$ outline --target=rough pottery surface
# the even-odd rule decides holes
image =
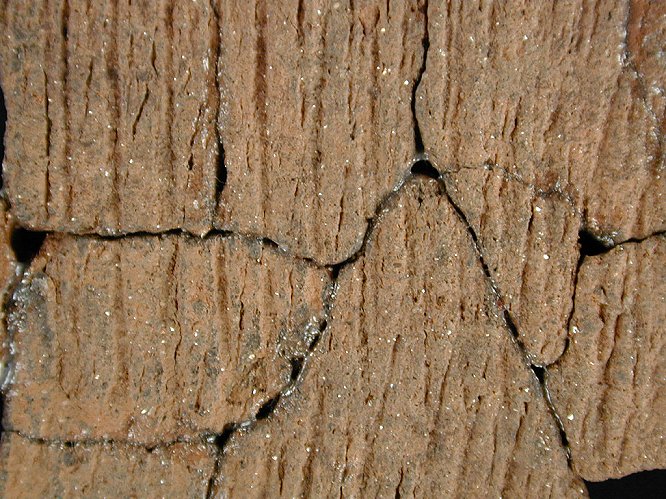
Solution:
[[[0,497],[586,497],[587,483],[666,467],[666,278],[665,81],[666,7],[656,0],[534,2],[251,0],[133,1],[77,0],[7,0],[0,5],[0,83],[7,113],[0,197],[0,369],[2,420],[0,431]]]

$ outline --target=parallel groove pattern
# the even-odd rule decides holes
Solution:
[[[546,365],[556,361],[563,352],[568,332],[568,320],[572,307],[572,297],[578,257],[579,217],[566,198],[556,191],[542,192],[513,178],[501,169],[488,166],[482,170],[466,169],[444,175],[448,190],[454,201],[462,210],[478,237],[481,251],[506,308],[515,322],[520,338],[535,364]]]
[[[599,1],[591,9],[588,1],[580,1],[545,3],[527,7],[515,1],[502,6],[491,3],[476,6],[474,2],[430,3],[429,20],[430,49],[427,68],[417,96],[416,111],[428,153],[441,171],[456,171],[462,168],[482,168],[486,163],[499,166],[543,191],[554,189],[566,192],[582,215],[584,225],[597,234],[615,242],[642,237],[665,229],[666,210],[661,120],[650,111],[643,94],[662,93],[655,79],[643,90],[626,53],[626,24],[630,14],[627,0]],[[651,67],[660,68],[664,65],[654,53],[649,55]],[[654,25],[666,25],[663,15]]]
[[[299,390],[274,413],[273,417],[250,431],[236,433],[224,454],[218,486],[220,495],[258,497],[265,491],[280,491],[281,496],[375,495],[387,496],[461,495],[485,497],[490,495],[555,496],[580,494],[583,490],[568,468],[565,454],[537,383],[505,329],[466,229],[434,181],[413,181],[400,192],[376,226],[363,256],[341,272],[330,334],[317,350],[317,359]],[[363,303],[362,313],[357,313],[358,303]]]
[[[621,476],[645,469],[666,467],[666,449],[663,439],[666,429],[663,416],[666,411],[666,340],[662,331],[665,320],[666,280],[663,262],[666,257],[666,241],[662,235],[641,242],[621,245],[606,254],[586,258],[581,268],[578,280],[569,349],[550,371],[547,382],[555,405],[561,416],[570,443],[574,468],[587,480],[598,480]]]
[[[12,494],[16,497],[45,497],[50,496],[69,497],[90,496],[113,497],[135,497],[145,495],[146,491],[166,497],[203,497],[214,462],[214,447],[207,445],[193,445],[175,444],[169,447],[152,450],[125,445],[109,444],[90,446],[77,445],[69,446],[55,444],[47,445],[30,441],[12,433],[3,433],[0,455],[0,462],[3,478],[0,482],[0,495]]]
[[[19,222],[34,229],[79,233],[115,234],[139,231],[160,232],[181,227],[195,234],[204,234],[211,229],[215,200],[215,181],[219,144],[215,139],[220,97],[216,84],[216,60],[209,43],[218,29],[211,6],[202,2],[147,2],[84,0],[25,2],[14,0],[3,3],[1,17],[6,38],[0,54],[3,88],[12,89],[7,98],[9,121],[4,169],[7,190]]]
[[[147,444],[221,431],[226,423],[247,420],[290,380],[291,358],[306,353],[310,340],[307,327],[322,320],[326,288],[331,281],[326,271],[293,259],[258,241],[247,241],[240,238],[215,236],[203,240],[177,236],[120,238],[116,240],[54,236],[47,241],[44,254],[18,293],[17,309],[12,319],[13,336],[17,351],[16,376],[7,399],[6,427],[37,438],[78,440],[110,438]],[[80,271],[80,278],[71,280]]]

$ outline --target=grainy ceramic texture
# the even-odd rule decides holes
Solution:
[[[595,480],[623,476],[640,470],[666,467],[666,419],[666,337],[663,330],[666,319],[666,241],[663,235],[640,242],[620,245],[608,253],[586,259],[579,273],[569,348],[559,362],[551,369],[547,382],[555,405],[561,416],[571,446],[574,469],[586,479]]]
[[[221,433],[227,423],[249,419],[291,379],[291,358],[303,357],[324,313],[324,303],[330,279],[327,272],[301,260],[295,260],[258,240],[249,241],[236,237],[212,236],[206,239],[170,235],[101,240],[89,237],[53,236],[46,241],[42,255],[32,263],[31,274],[16,290],[16,304],[11,320],[11,331],[16,350],[14,380],[7,396],[6,428],[36,437],[65,440],[111,439],[151,445],[206,433]]]
[[[0,324],[2,396],[0,496],[340,496],[567,497],[587,494],[583,483],[666,466],[664,445],[666,361],[663,350],[666,206],[664,169],[666,8],[663,2],[644,0],[485,1],[269,0],[7,0],[0,4],[0,80],[8,114],[0,207]]]

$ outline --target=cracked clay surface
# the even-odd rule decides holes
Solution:
[[[195,1],[10,0],[0,5],[0,81],[7,112],[0,219],[0,320],[2,401],[0,496],[7,497],[575,497],[588,495],[585,483],[666,466],[666,353],[663,330],[666,314],[664,158],[666,12],[660,2],[640,0],[543,2],[351,1]]]

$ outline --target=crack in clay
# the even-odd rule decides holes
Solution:
[[[214,434],[209,434],[205,436],[207,442],[216,445],[217,449],[214,468],[208,483],[206,498],[214,497],[216,490],[216,483],[220,472],[222,460],[227,444],[234,435],[242,430],[249,431],[260,421],[268,419],[280,405],[281,401],[290,396],[302,383],[310,360],[317,345],[327,329],[338,287],[338,274],[336,273],[326,292],[322,317],[315,326],[311,320],[305,327],[307,337],[309,332],[307,328],[316,329],[308,345],[307,351],[303,354],[294,356],[288,360],[293,368],[288,382],[275,394],[264,402],[253,416],[242,421],[227,423],[222,433]]]
[[[214,126],[215,130],[215,134],[218,150],[217,163],[215,175],[215,188],[214,193],[215,197],[214,204],[215,207],[214,216],[219,209],[220,198],[227,181],[227,169],[225,163],[225,151],[220,130],[220,114],[222,110],[222,89],[220,83],[220,79],[221,37],[221,32],[222,28],[220,15],[216,0],[211,0],[210,5],[215,24],[216,36],[213,42],[215,50],[214,52],[215,62],[214,66],[215,70],[214,81],[215,93],[217,96],[217,108],[215,112],[215,121]]]
[[[425,171],[429,173],[419,173],[435,179],[439,183],[442,193],[461,221],[465,226],[470,237],[489,286],[495,298],[495,306],[500,310],[503,321],[514,345],[518,350],[526,366],[530,368],[541,389],[544,400],[554,422],[559,432],[561,444],[566,454],[568,466],[575,475],[571,462],[571,453],[568,439],[562,421],[553,404],[546,383],[548,372],[546,367],[533,363],[533,357],[527,350],[519,335],[518,329],[509,311],[504,305],[499,287],[493,278],[485,259],[477,235],[463,211],[453,200],[449,194],[445,177],[433,165],[426,161],[431,166]],[[438,176],[434,176],[432,172],[437,172]]]
[[[642,238],[631,238],[611,246],[606,246],[605,242],[596,237],[584,229],[579,232],[579,245],[580,249],[578,262],[575,270],[573,282],[573,288],[572,305],[567,322],[567,335],[564,348],[561,354],[555,360],[544,367],[548,368],[558,365],[561,359],[563,359],[570,346],[574,327],[572,325],[575,309],[576,295],[580,270],[588,257],[595,257],[603,255],[622,245],[629,244],[640,244],[652,238],[659,237],[666,237],[666,231],[658,231]]]
[[[641,242],[652,237],[658,236],[666,233],[663,229],[639,238],[635,237],[620,240],[616,240],[617,232],[598,232],[589,224],[589,220],[584,210],[577,207],[572,194],[562,189],[558,182],[546,189],[540,187],[525,180],[518,174],[510,171],[506,168],[498,164],[489,162],[485,162],[481,167],[467,165],[458,167],[457,169],[446,169],[441,172],[444,177],[466,170],[479,170],[482,168],[489,171],[501,171],[504,180],[516,182],[532,191],[535,196],[544,199],[555,197],[567,204],[574,212],[580,222],[581,227],[580,231],[585,233],[591,238],[595,239],[598,243],[602,244],[605,249],[596,254],[605,253],[620,245],[632,242]]]
[[[661,230],[652,233],[646,236],[638,238],[629,238],[606,247],[606,249],[598,254],[598,255],[607,253],[612,250],[618,246],[628,244],[639,244],[644,242],[651,238],[660,237],[666,236],[666,230]],[[589,255],[592,256],[597,256],[595,255]]]
[[[214,237],[235,237],[273,247],[290,258],[307,262],[318,268],[324,268],[328,270],[332,279],[326,294],[322,316],[318,323],[305,325],[316,330],[306,352],[289,359],[292,369],[289,380],[278,392],[266,400],[252,417],[238,422],[227,423],[221,433],[203,433],[194,438],[182,439],[150,445],[114,440],[85,440],[77,441],[51,440],[25,435],[15,430],[5,430],[37,443],[47,445],[80,446],[91,445],[125,445],[143,448],[149,451],[159,447],[168,447],[178,443],[207,443],[215,445],[217,449],[213,473],[209,479],[206,497],[211,497],[215,494],[224,452],[230,439],[241,430],[251,430],[259,421],[269,418],[302,383],[306,374],[316,346],[327,331],[338,288],[338,276],[345,267],[351,265],[364,255],[375,228],[389,210],[389,205],[401,192],[407,181],[413,177],[422,176],[435,179],[441,187],[441,193],[447,200],[467,229],[490,288],[495,296],[508,332],[542,389],[542,395],[560,432],[561,440],[571,469],[570,450],[562,422],[553,404],[547,387],[548,367],[535,365],[519,337],[518,330],[508,310],[501,301],[501,294],[486,264],[477,235],[461,208],[455,203],[449,194],[446,177],[454,171],[440,172],[428,161],[416,112],[416,99],[418,90],[425,72],[430,43],[428,32],[428,1],[422,7],[425,18],[425,30],[423,38],[423,60],[413,86],[411,107],[414,126],[415,160],[393,189],[384,196],[377,205],[373,217],[369,219],[359,246],[350,256],[336,263],[320,263],[314,259],[293,254],[282,245],[262,235],[221,230],[211,230],[201,237],[180,229],[158,232],[113,233],[104,235],[82,233],[78,234],[102,240],[112,240],[137,237],[161,237],[167,235],[184,235],[198,239]],[[498,165],[484,164],[484,168],[501,170],[507,179],[523,183],[540,196],[558,195],[576,210],[570,194],[562,191],[558,185],[544,191]],[[219,149],[215,196],[216,209],[226,181],[226,168],[224,164],[224,151],[219,132],[219,114],[222,108],[219,100],[215,124]],[[215,82],[219,94],[220,19],[215,2],[211,2],[217,29],[216,47]],[[22,277],[14,287],[3,305],[5,312],[13,306],[11,298],[22,280],[29,277],[29,270],[21,269]],[[607,251],[627,242],[639,242],[665,232],[659,232],[641,239],[631,239],[611,245],[603,244]],[[574,279],[574,301],[578,274],[586,255],[581,251]],[[599,241],[604,241],[604,237],[594,237]],[[583,221],[580,211],[576,211]]]
[[[105,235],[95,234],[78,234],[101,240],[116,240],[128,238],[161,237],[168,235],[185,235],[194,239],[204,239],[219,236],[227,238],[235,237],[273,247],[290,258],[307,262],[318,268],[328,269],[332,279],[324,304],[323,318],[316,327],[317,331],[308,347],[307,353],[291,358],[292,371],[289,381],[260,407],[254,416],[239,422],[227,423],[221,433],[203,433],[194,438],[186,438],[150,445],[136,442],[104,439],[72,441],[48,439],[26,435],[11,429],[4,431],[16,434],[33,442],[45,445],[83,446],[98,445],[127,445],[152,451],[156,448],[168,447],[178,443],[210,443],[217,447],[214,470],[208,482],[207,497],[212,497],[216,491],[216,481],[219,477],[222,459],[228,442],[237,432],[250,430],[260,421],[268,418],[302,383],[315,348],[327,330],[331,311],[334,306],[338,283],[337,279],[342,269],[355,262],[364,255],[369,241],[377,225],[388,211],[392,200],[399,195],[409,179],[420,175],[437,180],[445,197],[467,229],[489,285],[494,295],[499,299],[501,294],[484,259],[477,236],[461,208],[454,203],[448,192],[446,178],[425,158],[424,152],[417,151],[416,160],[394,188],[381,200],[367,226],[360,245],[354,253],[344,260],[333,264],[321,264],[311,258],[295,255],[273,240],[264,236],[224,230],[211,230],[203,236],[195,236],[186,231],[178,229],[156,233],[144,232]],[[559,431],[562,445],[566,453],[569,466],[571,469],[571,454],[563,424],[552,402],[547,386],[548,366],[539,366],[532,363],[531,357],[520,340],[517,328],[508,310],[497,300],[503,319],[513,341],[541,387],[544,400]],[[658,232],[644,238],[628,240],[605,248],[609,251],[618,245],[628,242],[640,242],[651,237],[663,235],[665,232]],[[13,291],[19,286],[21,281],[30,276],[27,268]],[[6,302],[3,306],[6,311],[12,304]],[[579,267],[586,255],[582,254]],[[43,234],[58,234],[51,232],[43,232]]]
[[[539,379],[542,390],[542,394],[548,407],[549,411],[555,422],[559,431],[560,439],[566,453],[567,461],[568,465],[572,472],[578,476],[572,466],[572,460],[571,449],[562,419],[556,409],[551,397],[551,395],[547,385],[549,373],[547,367],[542,367],[542,375]],[[531,366],[536,375],[538,370],[534,370],[539,366]]]
[[[573,291],[570,309],[566,324],[566,328],[567,334],[564,347],[560,355],[546,367],[552,366],[558,363],[564,356],[570,347],[572,330],[572,324],[575,308],[579,274],[582,266],[585,260],[588,256],[596,256],[606,253],[613,248],[606,246],[604,241],[585,229],[579,230],[579,238],[578,242],[579,248],[579,255],[573,277],[572,284]]]
[[[561,419],[552,402],[544,377],[547,377],[547,368],[542,366],[542,374],[540,378],[538,368],[531,361],[531,357],[519,337],[518,330],[514,321],[504,303],[498,286],[494,280],[486,263],[483,254],[477,235],[461,208],[455,203],[449,193],[445,177],[429,160],[423,144],[420,126],[416,109],[416,95],[426,69],[427,55],[429,47],[427,7],[427,1],[425,7],[425,28],[423,41],[424,55],[420,74],[417,79],[413,90],[411,107],[413,115],[415,146],[418,159],[409,171],[413,175],[422,175],[434,179],[438,182],[445,197],[467,229],[489,285],[496,298],[496,306],[501,309],[503,319],[514,344],[518,349],[524,361],[531,369],[542,390],[542,395],[553,419],[559,431],[561,444],[566,454],[568,468],[577,476],[572,466],[569,442]],[[581,220],[585,220],[578,212],[570,195],[562,192],[557,184],[552,188],[544,192],[534,186],[529,187],[538,195],[559,195],[576,211]],[[506,177],[511,173],[502,169]],[[484,167],[491,168],[488,162]]]
[[[411,99],[411,108],[413,124],[415,148],[417,156],[422,156],[424,153],[424,145],[416,111],[416,102],[417,92],[427,68],[427,61],[430,45],[428,26],[428,13],[429,3],[427,0],[421,8],[424,19],[424,32],[422,40],[423,55],[419,72],[413,83]]]
[[[320,333],[310,345],[307,353],[299,362],[302,367],[296,376],[291,379],[283,389],[265,402],[254,417],[239,423],[228,423],[223,433],[210,435],[207,440],[218,445],[214,474],[210,477],[207,497],[213,497],[216,491],[216,482],[219,477],[223,455],[229,440],[240,431],[249,431],[260,421],[269,417],[285,398],[289,397],[302,383],[306,367],[312,356],[315,347],[327,330],[327,321],[335,301],[338,283],[338,277],[342,269],[354,263],[365,254],[368,243],[377,225],[389,210],[388,204],[399,195],[409,179],[419,176],[424,176],[437,180],[443,194],[467,229],[492,293],[499,299],[501,294],[491,275],[478,243],[478,238],[462,211],[449,196],[444,178],[429,161],[421,159],[416,161],[395,189],[385,196],[378,206],[374,216],[369,221],[361,245],[355,253],[340,263],[328,266],[332,279],[331,290],[325,300],[324,319],[320,325]],[[504,322],[512,340],[520,352],[526,366],[531,369],[535,378],[541,389],[544,400],[559,432],[562,446],[566,454],[569,467],[571,468],[570,450],[562,422],[552,403],[544,378],[547,373],[546,367],[538,366],[531,362],[531,358],[518,336],[517,328],[507,309],[497,304],[501,311]]]
[[[266,419],[274,412],[282,398],[290,396],[302,381],[308,362],[318,343],[327,328],[337,289],[337,276],[327,287],[323,311],[320,319],[313,318],[304,326],[305,336],[309,341],[306,353],[293,356],[289,361],[292,368],[288,381],[276,394],[269,398],[259,407],[254,416],[238,422],[227,423],[221,433],[201,432],[198,436],[177,438],[173,440],[151,444],[127,440],[109,439],[85,439],[77,440],[49,439],[25,434],[18,430],[9,429],[5,432],[14,433],[32,442],[47,445],[83,446],[102,445],[124,445],[142,448],[150,450],[160,447],[168,447],[178,443],[212,443],[218,447],[218,452],[221,452],[232,434],[238,430],[251,428],[258,421]],[[32,277],[27,270],[24,274],[24,280]],[[312,323],[316,320],[316,324]]]
[[[399,195],[409,179],[420,176],[436,179],[441,188],[443,194],[467,229],[489,285],[494,295],[499,299],[501,294],[491,275],[480,248],[477,235],[469,223],[463,211],[454,203],[449,194],[444,176],[427,160],[417,160],[406,173],[396,187],[381,200],[373,217],[369,220],[360,247],[349,257],[343,261],[332,265],[321,265],[310,259],[292,255],[269,238],[244,235],[228,231],[212,231],[199,239],[220,235],[224,237],[238,237],[252,241],[257,241],[276,248],[291,258],[308,261],[318,268],[326,268],[330,273],[332,280],[324,300],[324,308],[322,319],[317,326],[317,331],[310,343],[306,354],[293,357],[289,360],[292,366],[292,373],[288,382],[259,408],[255,415],[245,420],[226,424],[222,433],[202,433],[199,439],[181,439],[149,446],[141,443],[112,440],[84,440],[72,442],[61,440],[50,440],[25,435],[13,430],[7,430],[37,443],[71,445],[95,445],[114,444],[131,445],[148,449],[173,445],[177,443],[207,442],[216,445],[217,449],[214,472],[209,481],[207,497],[213,497],[226,445],[236,432],[251,430],[260,421],[268,418],[302,383],[315,348],[327,330],[331,312],[334,305],[338,286],[338,277],[342,269],[352,264],[364,255],[369,241],[377,225],[389,210],[388,204]],[[527,366],[531,368],[542,390],[542,394],[553,418],[560,432],[562,443],[570,466],[570,453],[567,437],[560,418],[553,405],[543,375],[538,374],[540,369],[547,376],[547,368],[530,363],[531,358],[518,336],[518,331],[510,314],[506,308],[500,307],[506,327],[514,343],[518,348]],[[90,236],[102,240],[115,240],[130,237],[160,237],[170,233],[183,235],[188,233],[180,230],[175,230],[157,234],[149,233],[134,233],[121,236],[102,236],[95,234]],[[25,271],[24,278],[28,276],[29,271]]]
[[[151,452],[157,449],[168,448],[178,444],[206,444],[209,433],[203,433],[193,437],[181,438],[153,443],[140,442],[128,440],[116,439],[84,439],[78,440],[56,439],[50,439],[27,434],[15,429],[5,429],[4,432],[14,434],[32,443],[47,446],[61,446],[71,448],[80,447],[107,446],[122,446],[141,449]]]
[[[278,406],[279,402],[290,396],[302,383],[307,370],[306,369],[317,345],[326,332],[338,289],[338,278],[342,269],[354,263],[364,255],[369,241],[377,225],[389,210],[388,205],[399,195],[409,179],[416,177],[419,173],[413,173],[410,167],[399,181],[397,186],[382,199],[378,205],[372,218],[368,220],[368,224],[359,247],[354,253],[344,260],[336,264],[322,266],[312,262],[317,266],[327,268],[330,273],[332,281],[324,301],[324,309],[323,318],[319,324],[319,334],[314,337],[309,346],[306,355],[300,360],[301,368],[297,376],[292,378],[280,391],[266,402],[262,406],[254,417],[239,423],[230,423],[226,425],[223,433],[208,436],[208,441],[218,446],[214,474],[210,477],[207,498],[213,497],[216,491],[216,482],[219,477],[222,460],[226,446],[233,435],[241,430],[248,431],[252,429],[258,421],[268,418]],[[267,404],[270,406],[262,411]]]

